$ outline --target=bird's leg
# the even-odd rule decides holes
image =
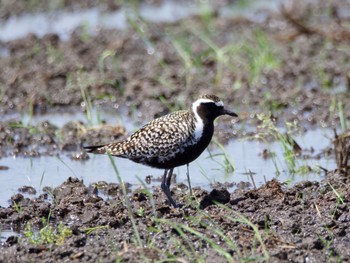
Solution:
[[[169,204],[176,208],[177,206],[175,202],[171,196],[170,186],[171,182],[172,172],[173,174],[173,169],[167,170],[169,169],[166,169],[163,176],[162,180],[161,187],[166,196],[167,196]]]
[[[166,180],[166,184],[169,189],[170,189],[171,181],[173,173],[173,168],[169,170]]]
[[[187,164],[187,177],[190,193],[191,198],[193,195],[193,191],[192,190],[190,178],[189,173],[189,164]]]

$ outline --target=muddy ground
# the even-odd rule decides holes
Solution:
[[[55,226],[59,221],[71,231],[65,234],[63,240],[56,238],[56,243],[40,242],[36,244],[23,237],[10,236],[1,248],[0,262],[120,262],[169,261],[189,262],[193,261],[220,262],[227,260],[231,257],[236,261],[262,261],[268,257],[270,262],[350,262],[350,251],[349,175],[329,174],[324,183],[304,182],[288,189],[276,181],[271,181],[256,190],[239,190],[229,193],[223,188],[215,188],[209,193],[200,189],[193,189],[196,200],[190,201],[186,187],[178,184],[173,193],[176,199],[185,205],[176,209],[168,207],[164,196],[159,187],[155,188],[152,196],[155,206],[153,211],[148,193],[140,190],[130,193],[131,211],[129,212],[124,202],[124,198],[117,185],[105,185],[111,195],[105,201],[97,195],[98,189],[92,186],[87,188],[79,179],[70,178],[60,186],[36,198],[24,198],[21,193],[12,197],[12,201],[22,208],[19,212],[14,206],[0,209],[1,225],[21,228],[29,222],[32,227],[43,228],[42,218],[49,218],[51,223]],[[262,245],[252,229],[247,223],[238,220],[242,215],[256,226],[261,236]],[[135,223],[142,246],[138,242],[132,224],[131,215]],[[226,208],[213,204],[213,200],[224,203]],[[225,240],[219,233],[223,233],[234,245]],[[219,245],[220,250],[213,247],[212,243]],[[190,231],[198,231],[203,237]],[[47,200],[53,194],[53,200]]]
[[[191,17],[173,24],[154,24],[135,19],[135,26],[124,31],[99,29],[94,36],[87,35],[83,27],[75,30],[68,41],[62,41],[58,35],[51,34],[40,38],[32,35],[9,42],[0,42],[0,48],[9,54],[0,56],[0,114],[0,157],[12,155],[26,157],[38,157],[42,155],[68,154],[79,161],[90,158],[80,149],[83,144],[98,144],[120,139],[126,136],[125,128],[106,125],[92,126],[87,122],[70,122],[61,127],[54,126],[49,120],[36,125],[24,125],[16,116],[26,113],[33,117],[40,114],[60,112],[88,111],[90,102],[99,110],[106,109],[125,110],[129,116],[138,120],[148,120],[173,110],[187,108],[198,93],[213,93],[223,98],[226,105],[240,114],[240,124],[235,124],[224,118],[218,124],[216,135],[222,142],[255,133],[259,124],[257,113],[270,113],[275,125],[285,127],[287,122],[296,124],[301,131],[314,128],[333,127],[339,130],[342,110],[345,120],[349,120],[350,104],[350,58],[349,3],[345,1],[316,1],[305,4],[301,1],[276,13],[262,10],[263,20],[240,17],[219,17],[215,9],[223,5],[223,0],[207,15]],[[45,193],[37,197],[27,195],[36,190],[25,187],[12,197],[8,207],[0,207],[0,223],[2,229],[13,229],[20,232],[20,236],[10,236],[0,247],[0,262],[94,262],[195,261],[220,262],[224,260],[243,261],[304,262],[350,261],[349,204],[349,173],[345,170],[327,171],[326,179],[320,183],[304,182],[289,188],[276,181],[271,181],[257,189],[240,188],[230,193],[225,190],[225,185],[214,186],[211,193],[195,188],[195,200],[190,199],[187,187],[181,183],[174,186],[173,194],[184,206],[179,209],[169,208],[159,187],[152,188],[152,195],[141,189],[129,193],[130,211],[119,186],[115,184],[85,186],[81,181],[71,178],[55,189],[45,188]],[[49,10],[47,4],[31,7],[9,1],[0,15],[5,22],[11,14]],[[67,10],[77,10],[90,7],[90,3],[83,1],[65,1]],[[219,47],[225,47],[228,53],[220,57],[208,42],[208,38]],[[107,0],[102,10],[114,10],[120,7]],[[225,207],[213,203],[213,200],[223,203]],[[88,94],[88,99],[84,101],[82,93]],[[38,229],[52,230],[44,233]]]

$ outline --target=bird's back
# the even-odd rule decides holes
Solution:
[[[141,128],[125,140],[118,142],[102,146],[98,146],[93,149],[88,147],[89,152],[98,153],[108,153],[114,156],[126,158],[130,159],[134,161],[155,167],[163,167],[162,163],[164,163],[170,160],[184,151],[184,149],[196,143],[196,140],[194,136],[195,124],[194,117],[192,113],[186,110],[182,110],[168,114],[153,120]]]

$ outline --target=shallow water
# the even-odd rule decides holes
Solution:
[[[0,229],[0,245],[4,244],[9,237],[14,236],[20,236],[19,232],[13,230],[9,228],[4,228],[6,229]]]
[[[231,162],[235,163],[235,171],[226,173],[223,165],[223,159],[221,150],[216,148],[210,152],[204,152],[201,157],[190,165],[190,171],[192,186],[200,186],[206,189],[211,190],[210,184],[216,182],[248,182],[252,184],[251,173],[257,187],[274,177],[283,182],[295,183],[302,180],[319,180],[323,179],[323,173],[309,173],[305,176],[290,174],[284,160],[282,147],[278,142],[267,144],[255,141],[241,140],[234,140],[225,145],[225,149]],[[8,206],[10,197],[18,192],[18,188],[24,185],[29,185],[37,189],[39,195],[44,186],[56,187],[71,176],[83,179],[86,185],[99,181],[118,182],[108,156],[91,156],[91,160],[84,162],[75,161],[63,154],[59,159],[55,157],[25,158],[16,158],[10,157],[0,159],[0,165],[9,166],[8,170],[0,171],[0,184],[3,188],[0,192],[0,206]],[[105,13],[96,8],[74,12],[61,11],[52,13],[26,14],[16,17],[10,17],[7,21],[0,24],[0,40],[7,41],[23,37],[32,32],[40,37],[48,33],[56,33],[64,40],[69,38],[72,31],[80,26],[85,26],[89,34],[95,34],[102,28],[124,29],[128,27],[127,18],[128,10],[123,9],[113,12]],[[140,10],[140,16],[151,22],[173,22],[200,12],[198,7],[181,2],[165,1],[159,6],[142,6]],[[146,175],[153,175],[153,179],[162,177],[163,171],[149,168],[123,159],[115,159],[115,161],[123,180],[132,184],[134,188],[143,187],[138,178],[144,182]],[[42,121],[48,120],[60,128],[70,120],[86,121],[85,115],[81,112],[74,113],[55,113],[47,115],[36,116],[32,120],[28,115],[20,116],[5,116],[9,118],[21,119],[25,124],[30,123],[34,125]],[[332,131],[319,129],[307,133],[296,140],[305,149],[312,147],[316,150],[312,155],[316,155],[331,144],[330,139],[333,135]],[[250,6],[246,9],[230,8],[219,9],[219,15],[226,16],[243,16],[260,21],[265,18],[263,14],[255,16],[255,7]],[[102,116],[108,123],[117,124],[123,124],[130,134],[138,125],[127,120],[121,115],[116,116],[115,113],[106,113]],[[330,170],[336,167],[334,159],[323,158],[319,160],[311,159],[306,161],[299,160],[298,165],[309,165],[313,167],[319,165]],[[276,174],[276,167],[272,159],[264,159],[259,155],[266,147],[277,154],[275,158],[280,174]],[[256,1],[258,7],[264,6],[266,8],[276,10],[281,1]],[[186,167],[176,168],[177,182],[187,183]],[[1,243],[8,237],[17,233],[9,229],[0,229]],[[8,48],[0,46],[0,56],[5,57],[10,55]],[[152,180],[150,187],[160,184],[159,180]]]
[[[86,27],[88,33],[93,34],[97,32],[102,28],[114,29],[118,29],[122,30],[128,28],[128,17],[135,15],[134,11],[124,7],[112,12],[104,12],[98,8],[85,9],[73,12],[63,11],[57,11],[49,13],[43,13],[25,14],[18,16],[12,16],[7,20],[0,24],[0,40],[5,41],[9,41],[26,36],[27,34],[32,33],[40,37],[49,33],[54,33],[59,35],[61,39],[67,40],[73,30],[80,26]],[[139,16],[147,21],[158,23],[162,22],[167,23],[175,22],[184,18],[204,12],[208,9],[206,2],[188,3],[185,1],[173,1],[167,0],[158,5],[141,5],[137,11]],[[282,2],[288,2],[285,0],[276,0],[272,1],[264,0],[259,1],[249,1],[247,5],[243,6],[234,4],[220,8],[217,14],[227,17],[243,16],[253,20],[263,21],[266,17],[261,11],[258,15],[256,11],[262,8],[266,10],[277,11]]]
[[[232,183],[247,182],[260,186],[266,181],[275,178],[282,182],[294,183],[304,180],[319,180],[323,179],[323,173],[308,173],[304,176],[299,174],[291,174],[284,160],[283,149],[279,142],[268,144],[255,141],[241,140],[231,140],[225,147],[226,154],[232,164],[233,162],[236,170],[227,172],[224,163],[223,151],[216,147],[212,150],[204,152],[197,160],[190,164],[190,173],[192,186],[200,186],[206,189],[211,190],[211,183],[219,182],[223,183],[228,182]],[[56,187],[70,177],[76,177],[83,180],[86,185],[99,181],[118,182],[117,178],[108,156],[100,155],[92,155],[89,161],[80,161],[72,160],[63,153],[60,157],[20,158],[8,157],[0,159],[0,165],[9,166],[8,170],[0,171],[0,183],[3,187],[0,193],[0,206],[8,206],[10,197],[18,192],[18,188],[24,185],[33,186],[40,193],[44,186]],[[115,158],[115,162],[123,180],[132,184],[133,187],[142,187],[140,180],[145,183],[145,176],[152,175],[152,180],[151,186],[160,184],[159,180],[164,171],[151,168],[123,159]],[[314,148],[313,156],[317,155],[330,145],[330,139],[333,131],[320,129],[307,132],[303,137],[295,138],[303,149]],[[328,169],[334,169],[336,165],[334,159],[322,158],[318,160],[312,159],[305,160],[297,159],[297,166],[306,165],[314,168],[318,165]],[[177,176],[177,182],[187,183],[186,166],[174,169]],[[276,158],[265,159],[261,157],[262,150],[268,149],[276,154]],[[277,163],[279,174],[274,163]]]

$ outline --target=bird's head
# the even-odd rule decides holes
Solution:
[[[216,118],[222,115],[228,115],[233,117],[237,117],[239,116],[235,113],[224,108],[224,105],[221,99],[214,95],[204,95],[200,97],[192,104],[192,110],[196,116],[196,117],[200,117],[203,121],[212,121]]]

